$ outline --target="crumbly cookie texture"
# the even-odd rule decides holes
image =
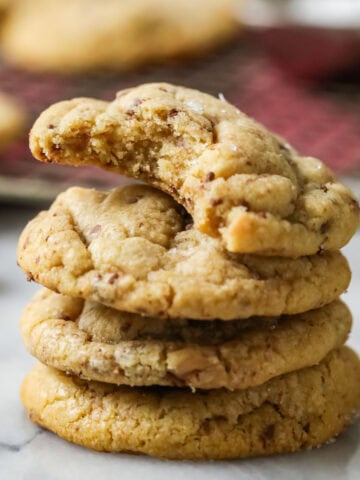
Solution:
[[[213,388],[242,389],[262,384],[273,377],[319,363],[330,351],[343,345],[351,328],[351,315],[346,306],[339,300],[321,309],[302,314],[277,318],[253,318],[247,323],[242,320],[231,322],[157,319],[118,311],[98,304],[56,294],[47,290],[41,290],[26,309],[22,317],[21,328],[24,342],[28,350],[43,363],[86,379],[134,386],[161,385],[207,389]]]
[[[25,120],[25,113],[19,104],[11,97],[5,94],[0,93],[0,148],[4,147],[8,143],[18,136],[24,126]]]
[[[36,6],[32,0],[19,0],[12,9],[5,25],[3,36],[3,48],[5,57],[10,61],[31,70],[39,70],[67,72],[79,72],[98,68],[117,69],[126,69],[150,62],[157,62],[180,56],[195,56],[222,44],[235,36],[239,28],[235,13],[235,0],[207,0],[207,2],[187,0],[92,0],[90,5],[87,0],[37,0]]]
[[[119,92],[115,100],[109,103],[92,99],[80,98],[55,104],[45,111],[34,124],[30,137],[30,146],[33,154],[38,160],[76,165],[97,165],[115,172],[141,179],[173,196],[193,216],[196,228],[202,232],[221,238],[227,249],[233,252],[294,257],[313,254],[325,250],[335,251],[346,244],[354,233],[359,223],[359,205],[350,191],[335,179],[334,175],[317,159],[300,156],[282,141],[227,102],[197,91],[165,84],[148,84]]]
[[[220,241],[203,234],[191,227],[182,208],[168,196],[150,187],[131,185],[106,193],[88,189],[72,188],[60,195],[48,211],[42,212],[26,226],[19,240],[18,261],[30,280],[34,280],[59,293],[91,300],[122,310],[152,316],[166,316],[199,319],[231,319],[299,313],[322,306],[336,299],[349,286],[350,272],[346,260],[339,252],[325,253],[297,259],[231,254],[224,249]]]
[[[65,439],[96,450],[107,451],[127,451],[174,459],[216,459],[235,458],[297,451],[304,448],[312,448],[334,438],[353,418],[360,408],[360,362],[355,353],[345,347],[334,351],[319,365],[278,377],[258,387],[230,392],[222,389],[192,393],[185,390],[161,387],[145,388],[118,387],[108,384],[82,381],[41,365],[36,366],[25,379],[22,389],[21,396],[31,420],[53,431]]]

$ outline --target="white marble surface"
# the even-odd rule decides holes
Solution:
[[[33,211],[0,207],[0,310],[1,322],[0,347],[0,480],[72,480],[77,479],[96,480],[100,478],[130,480],[145,477],[149,480],[211,479],[264,480],[312,479],[317,480],[360,480],[360,422],[353,426],[333,444],[311,452],[245,461],[196,463],[161,461],[139,456],[102,454],[89,451],[69,444],[50,433],[40,430],[28,421],[19,400],[19,389],[22,378],[35,361],[26,353],[21,341],[18,324],[21,311],[28,300],[38,287],[25,281],[24,275],[16,266],[15,252],[18,234],[27,220],[33,216]],[[353,310],[356,323],[349,343],[360,352],[360,231],[345,250],[353,268],[353,279],[351,287],[344,297]]]

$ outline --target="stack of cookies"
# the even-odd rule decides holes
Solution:
[[[29,373],[22,387],[22,400],[32,420],[66,439],[97,450],[137,452],[161,457],[184,459],[219,459],[287,452],[320,445],[340,433],[360,409],[360,363],[357,355],[344,345],[351,328],[351,313],[338,298],[350,282],[350,269],[339,249],[350,240],[359,222],[359,206],[352,195],[319,160],[299,156],[292,148],[225,101],[196,91],[165,84],[150,84],[120,92],[112,103],[82,98],[53,105],[39,117],[30,134],[31,151],[38,160],[75,165],[94,165],[141,180],[150,186],[135,184],[104,193],[75,187],[61,194],[47,211],[41,213],[27,225],[19,241],[18,261],[29,278],[45,286],[27,307],[22,319],[22,334],[28,350],[42,362]]]

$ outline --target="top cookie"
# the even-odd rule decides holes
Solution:
[[[37,159],[47,162],[68,163],[74,165],[97,165],[116,172],[144,180],[170,194],[193,215],[195,225],[201,232],[220,237],[228,250],[233,252],[296,257],[313,254],[323,250],[337,250],[347,243],[356,230],[359,220],[359,207],[354,197],[318,159],[300,156],[271,133],[228,103],[197,91],[165,84],[149,84],[117,93],[117,98],[111,103],[82,98],[55,104],[42,114],[33,127],[30,138],[31,150]]]
[[[189,0],[120,0],[44,0],[19,0],[13,7],[4,28],[3,41],[4,54],[9,61],[32,70],[58,71],[68,73],[100,68],[117,69],[128,69],[144,63],[161,61],[174,57],[198,54],[221,44],[234,36],[239,27],[235,17],[234,6],[235,0],[207,0],[206,2]]]
[[[139,185],[130,185],[107,193],[74,187],[60,195],[49,210],[41,213],[27,225],[19,240],[18,259],[20,265],[29,277],[51,289],[70,296],[90,299],[117,309],[152,316],[166,316],[199,319],[217,319],[228,320],[262,315],[271,316],[297,313],[320,307],[336,299],[348,287],[350,275],[346,260],[339,252],[332,252],[296,259],[231,254],[224,249],[219,241],[201,233],[191,227],[183,209],[165,194],[152,188]]]

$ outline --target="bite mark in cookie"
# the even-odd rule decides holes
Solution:
[[[301,156],[264,128],[228,103],[197,91],[166,84],[148,84],[120,92],[115,100],[109,103],[90,99],[76,99],[53,105],[38,118],[31,132],[30,145],[35,158],[47,162],[68,163],[74,165],[95,165],[142,180],[166,192],[185,207],[194,219],[195,227],[202,232],[220,238],[227,249],[232,252],[295,257],[314,254],[321,250],[335,251],[347,243],[357,228],[359,221],[359,207],[352,193],[317,159]],[[55,128],[47,128],[50,122]]]

